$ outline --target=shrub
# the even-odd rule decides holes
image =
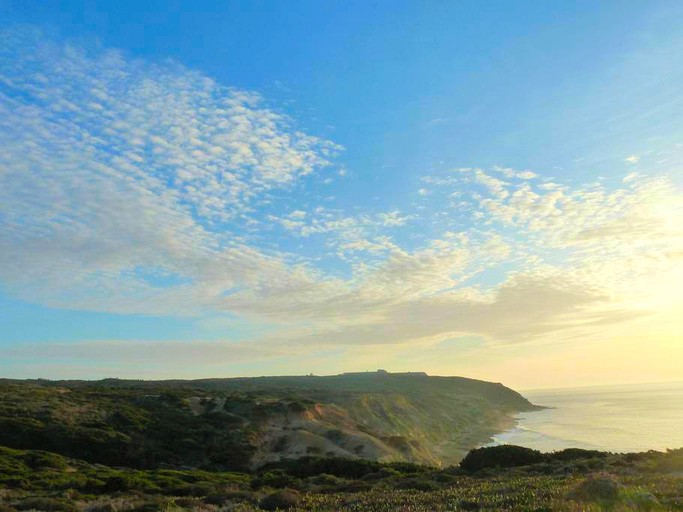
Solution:
[[[111,502],[99,501],[100,502],[92,503],[88,504],[87,508],[87,512],[117,512],[118,509],[115,504]]]
[[[282,436],[277,439],[277,440],[273,446],[273,448],[272,448],[274,452],[282,452],[286,450],[288,446],[288,440],[287,436]]]
[[[391,436],[383,438],[384,442],[391,447],[398,450],[403,453],[408,453],[411,448],[409,441],[403,436]]]
[[[398,489],[406,489],[423,491],[430,492],[436,491],[440,488],[438,484],[433,481],[422,478],[406,478],[397,480],[394,484],[394,487]]]
[[[481,507],[479,503],[473,501],[465,500],[460,500],[459,504],[458,505],[459,509],[463,510],[464,511],[476,511],[480,510]]]
[[[330,474],[322,473],[316,476],[311,479],[312,482],[318,485],[327,485],[329,486],[338,485],[344,481],[336,476]]]
[[[29,497],[14,505],[16,509],[21,511],[26,510],[37,510],[43,512],[77,512],[77,507],[73,504],[61,499],[46,497]]]
[[[307,456],[296,459],[286,459],[264,466],[263,470],[272,469],[283,469],[289,474],[300,478],[304,478],[325,473],[344,478],[359,478],[366,474],[378,471],[383,466],[380,462],[361,459],[339,458],[330,457],[328,458]]]
[[[622,493],[622,496],[626,502],[633,506],[640,511],[649,511],[659,509],[660,504],[656,497],[651,493],[645,490],[639,489],[634,489],[630,490],[627,490]]]
[[[105,490],[110,491],[146,490],[158,490],[158,487],[144,477],[135,475],[122,473],[123,474],[114,475],[107,478],[105,485]]]
[[[299,413],[305,412],[307,409],[306,404],[300,401],[294,401],[290,403],[289,402],[288,407],[292,412]]]
[[[55,469],[64,469],[68,467],[68,465],[63,457],[53,453],[41,451],[30,451],[25,454],[23,458],[24,462],[32,469],[40,469],[44,468]]]
[[[136,506],[133,510],[133,512],[159,512],[163,511],[166,512],[170,510],[178,510],[174,505],[173,500],[160,496],[146,496],[144,502]]]
[[[588,478],[582,482],[571,491],[568,496],[571,499],[577,501],[590,501],[604,503],[609,503],[618,500],[621,492],[621,484],[609,475],[596,475]]]
[[[343,435],[344,435],[342,431],[338,429],[330,429],[325,433],[325,437],[334,443],[338,443],[343,439]]]
[[[435,474],[434,474],[432,478],[437,482],[443,483],[444,484],[448,484],[452,483],[457,482],[457,477],[452,474],[451,474],[444,472],[440,472]]]
[[[353,493],[358,493],[365,492],[369,491],[373,489],[373,485],[369,483],[361,481],[352,481],[340,488],[339,489],[340,492]]]
[[[290,489],[283,489],[270,494],[265,497],[260,501],[259,505],[262,509],[271,511],[280,510],[287,510],[297,506],[301,500],[301,495],[297,491]]]
[[[504,468],[528,465],[543,462],[547,458],[539,451],[519,446],[511,445],[499,445],[501,446],[485,447],[472,450],[467,455],[460,463],[460,467],[468,471],[477,471],[488,468]]]
[[[216,493],[209,495],[203,500],[205,504],[216,505],[223,505],[229,502],[244,502],[257,503],[255,497],[251,492],[245,491],[227,491],[220,493]]]
[[[579,459],[600,458],[606,458],[610,453],[596,450],[589,450],[577,448],[568,448],[566,449],[548,454],[547,457],[552,460],[565,461],[571,461]]]
[[[679,449],[673,450],[667,450],[667,453],[656,463],[656,468],[661,471],[683,471],[683,448]]]
[[[191,497],[179,497],[174,500],[174,504],[180,507],[187,508],[192,508],[200,506],[203,502],[199,498]]]
[[[274,470],[265,472],[259,477],[253,480],[252,486],[254,489],[267,486],[270,487],[283,488],[293,484],[294,478],[281,469],[276,469]]]
[[[408,462],[391,462],[384,466],[406,474],[409,473],[418,473],[431,471],[431,467]]]

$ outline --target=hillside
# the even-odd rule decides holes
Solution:
[[[199,468],[211,470],[248,470],[283,459],[307,456],[348,457],[382,461],[405,461],[439,466],[455,463],[469,450],[511,424],[511,414],[536,407],[519,394],[501,384],[456,377],[431,377],[421,373],[397,374],[374,372],[321,377],[311,376],[158,381],[107,380],[88,381],[0,380],[0,444],[12,448],[46,450],[96,463],[137,468]]]
[[[282,462],[252,473],[158,469],[138,470],[95,464],[42,451],[9,449],[0,446],[0,512],[28,510],[59,512],[165,511],[222,512],[256,512],[267,510],[334,512],[341,510],[387,512],[399,510],[416,512],[455,511],[652,511],[683,510],[683,449],[659,452],[619,454],[573,449],[546,454],[515,446],[486,448],[470,452],[460,467],[436,468],[405,463],[382,463],[360,459],[306,458]]]

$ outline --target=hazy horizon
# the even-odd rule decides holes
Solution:
[[[498,2],[490,9],[472,3],[402,2],[390,8],[365,2],[248,4],[233,1],[207,6],[123,1],[104,7],[85,2],[0,2],[0,378],[193,378],[347,372],[371,368],[471,377],[525,390],[680,381],[683,358],[683,91],[681,2],[576,2],[569,4]]]

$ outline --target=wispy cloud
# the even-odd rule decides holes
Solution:
[[[274,191],[296,196],[293,186],[331,163],[340,148],[336,144],[304,133],[255,93],[228,88],[177,64],[134,61],[119,52],[49,41],[30,31],[3,33],[0,45],[0,262],[0,282],[15,296],[56,307],[110,312],[179,315],[238,315],[252,322],[278,324],[278,333],[238,343],[94,342],[86,346],[52,345],[52,356],[120,359],[134,345],[141,358],[155,358],[161,346],[168,349],[161,361],[190,357],[197,362],[277,357],[314,347],[426,343],[472,335],[495,343],[516,343],[632,319],[646,312],[639,301],[650,285],[680,264],[683,255],[681,195],[668,177],[631,174],[617,185],[564,183],[532,170],[463,168],[422,177],[429,188],[417,188],[413,194],[422,208],[346,211],[310,203],[262,209]],[[286,239],[285,248],[275,249],[244,227],[252,225]],[[319,254],[299,254],[295,244],[320,245]],[[324,256],[336,260],[333,271],[317,262]]]

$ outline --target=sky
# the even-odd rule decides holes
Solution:
[[[20,378],[192,378],[315,373],[319,375],[378,369],[464,376],[505,383],[517,389],[681,380],[683,360],[683,44],[683,4],[677,1],[475,2],[262,1],[184,2],[0,0],[0,376]]]

